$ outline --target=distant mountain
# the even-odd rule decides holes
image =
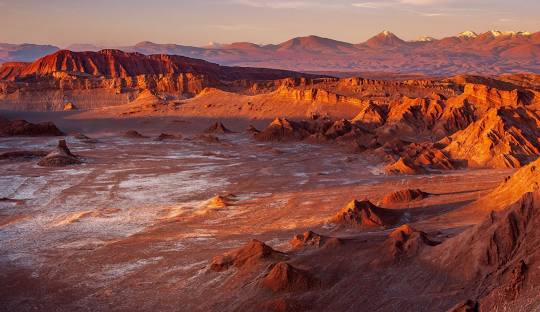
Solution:
[[[355,44],[315,36],[297,37],[278,44],[262,45],[246,42],[240,42],[229,44],[214,44],[204,47],[197,47],[174,44],[160,44],[147,41],[138,43],[132,46],[115,47],[126,52],[136,52],[148,55],[155,54],[179,55],[206,60],[223,65],[238,66],[264,67],[299,71],[326,72],[389,72],[405,74],[419,74],[445,76],[464,73],[475,74],[496,74],[518,72],[527,72],[540,73],[540,33],[516,32],[492,30],[484,33],[465,31],[454,36],[440,39],[425,37],[412,41],[405,41],[389,31],[384,31],[364,42]],[[97,51],[102,48],[92,45],[78,44],[68,47],[76,51]],[[30,57],[17,57],[13,52],[10,57],[3,61],[27,61],[35,59]],[[2,51],[0,47],[0,60]]]
[[[285,52],[317,53],[354,53],[356,49],[353,44],[320,37],[316,36],[309,36],[305,37],[297,37],[282,43],[276,46],[276,51]]]
[[[59,48],[55,46],[49,45],[23,44],[18,44],[0,43],[0,63],[9,62],[25,62],[32,61],[36,59],[55,52],[59,50]]]
[[[148,41],[144,41],[132,46],[124,47],[120,47],[120,49],[129,52],[137,52],[148,55],[155,54],[173,54],[187,56],[196,56],[205,52],[207,49],[189,46],[180,45],[174,44],[158,44]]]
[[[369,40],[362,44],[362,45],[366,45],[372,48],[379,48],[398,47],[402,46],[406,44],[406,42],[398,37],[394,34],[388,31],[383,31],[377,35],[369,39]]]

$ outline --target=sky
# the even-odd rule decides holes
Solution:
[[[104,0],[0,0],[0,42],[52,44],[62,47],[75,43],[88,43],[103,46],[123,46],[145,41],[203,46],[210,42],[225,43],[245,41],[261,44],[279,43],[298,36],[316,35],[353,43],[361,42],[386,29],[404,39],[411,40],[424,36],[439,38],[453,35],[466,30],[481,32],[493,29],[536,32],[540,30],[540,0],[337,0],[331,1],[309,0],[276,0],[272,1],[256,0]]]

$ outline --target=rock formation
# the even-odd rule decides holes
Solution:
[[[385,122],[387,117],[387,113],[382,106],[376,105],[370,102],[369,104],[364,106],[361,110],[350,122],[357,123],[361,123],[361,125],[367,128],[373,129],[382,126]]]
[[[340,226],[351,227],[363,227],[367,228],[372,227],[386,227],[395,225],[399,223],[402,215],[400,211],[382,208],[376,206],[367,200],[359,201],[353,200],[338,212],[330,221]]]
[[[134,130],[127,130],[123,135],[124,138],[135,139],[140,139],[147,138],[147,137],[139,133],[138,131]]]
[[[517,108],[503,107],[489,110],[482,118],[464,129],[442,141],[447,145],[443,150],[452,158],[465,160],[470,167],[514,168],[522,166],[537,158],[540,154],[540,118],[533,112],[521,107]]]
[[[309,273],[306,271],[298,269],[286,262],[279,262],[274,265],[262,281],[262,286],[269,289],[274,293],[281,292],[295,292],[308,290],[314,283]]]
[[[174,140],[178,140],[182,139],[182,136],[180,135],[174,135],[165,133],[161,133],[161,134],[153,140],[158,141]]]
[[[441,243],[429,239],[426,233],[416,230],[407,224],[406,224],[399,227],[389,234],[388,238],[385,243],[386,255],[394,262],[417,255],[425,246],[435,246]]]
[[[65,140],[59,140],[57,148],[53,151],[48,154],[37,163],[39,166],[46,167],[61,167],[69,165],[80,164],[81,162],[78,157],[71,153],[67,145]]]
[[[486,214],[494,210],[498,211],[506,209],[512,204],[516,202],[526,193],[531,192],[535,192],[540,189],[540,159],[537,160],[523,167],[517,171],[511,176],[509,176],[503,181],[493,190],[486,195],[478,199],[471,208],[473,209],[476,214],[482,212]]]
[[[205,215],[213,211],[219,210],[230,206],[234,205],[235,201],[237,201],[235,194],[227,194],[225,195],[217,195],[213,197],[201,205],[201,207],[194,214],[201,215]]]
[[[409,145],[401,152],[398,160],[386,166],[384,171],[390,174],[412,174],[435,173],[441,170],[449,170],[458,168],[457,164],[433,144],[427,143],[418,144],[413,143]]]
[[[65,111],[69,111],[77,109],[75,105],[73,103],[69,102],[68,102],[64,104],[64,106],[63,110]]]
[[[292,248],[294,249],[315,248],[319,248],[331,246],[339,246],[342,242],[340,239],[332,237],[323,236],[311,231],[304,232],[306,233],[295,235],[289,242]]]
[[[250,124],[246,130],[245,129],[246,133],[247,133],[254,136],[260,133],[261,131],[256,128],[254,127],[256,126],[251,125]]]
[[[221,256],[214,257],[210,265],[210,269],[214,271],[224,271],[233,266],[237,268],[248,269],[253,267],[263,261],[285,259],[286,255],[273,249],[260,241],[253,239],[248,244],[241,248]]]
[[[200,135],[199,135],[194,138],[195,140],[211,144],[220,143],[221,141],[217,136],[210,134],[202,134]]]
[[[229,67],[177,55],[146,55],[109,49],[96,52],[76,52],[62,50],[27,64],[9,65],[0,66],[0,107],[12,109],[51,110],[62,111],[65,107],[65,99],[69,98],[72,106],[82,109],[127,104],[133,101],[141,93],[163,94],[167,98],[181,99],[195,96],[207,87],[236,88],[236,85],[243,85],[246,90],[256,85],[255,81],[276,80],[292,77],[317,77],[289,71],[259,68],[237,67]],[[51,95],[46,102],[36,97],[47,94]]]
[[[499,212],[491,212],[484,222],[445,242],[433,250],[439,262],[435,265],[440,265],[451,273],[467,281],[482,280],[482,283],[478,283],[475,290],[481,310],[492,310],[496,307],[509,306],[534,287],[534,282],[527,285],[528,276],[538,274],[539,253],[535,247],[540,241],[540,234],[537,226],[540,221],[540,197],[539,192],[522,194],[521,198],[506,210]]]
[[[232,133],[232,131],[227,128],[220,122],[216,122],[204,131],[206,132],[204,133],[213,134],[225,134]]]
[[[389,104],[389,109],[385,124],[376,132],[381,136],[387,136],[403,138],[415,138],[422,135],[432,135],[434,126],[442,116],[444,109],[444,105],[441,100],[422,98],[414,98],[404,97],[396,103]]]
[[[286,119],[277,118],[261,132],[255,136],[257,140],[268,141],[282,141],[301,140],[309,136],[310,134],[305,124],[300,122],[291,121]]]
[[[428,197],[430,194],[423,191],[419,189],[404,189],[406,190],[401,190],[390,193],[384,196],[382,200],[382,204],[384,205],[400,203],[409,203],[409,202],[421,200]]]
[[[74,138],[84,143],[93,144],[97,143],[98,141],[97,139],[91,138],[87,136],[86,135],[81,133],[78,133],[74,135]]]
[[[60,136],[64,135],[53,123],[49,122],[40,123],[36,124],[31,123],[24,120],[17,120],[11,121],[4,119],[0,117],[0,136]]]

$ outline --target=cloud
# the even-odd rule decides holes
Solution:
[[[281,0],[275,1],[253,0],[232,0],[231,2],[235,4],[254,7],[261,8],[284,9],[296,9],[309,7],[314,5],[314,3],[305,1],[291,1]]]
[[[352,3],[352,6],[360,8],[375,9],[379,9],[385,7],[386,7],[390,4],[389,3],[381,2],[359,2],[357,3]]]
[[[446,16],[450,16],[453,14],[441,12],[415,12],[422,16],[429,17],[435,17]]]
[[[371,1],[351,3],[351,6],[362,9],[391,9],[418,15],[419,16],[428,17],[463,16],[469,13],[478,11],[478,9],[470,6],[461,8],[449,7],[448,4],[460,2],[462,0],[382,0],[377,2]]]
[[[219,24],[217,25],[208,25],[209,28],[211,28],[226,31],[232,31],[251,30],[260,30],[263,28],[251,25],[241,24]]]
[[[342,4],[330,3],[327,1],[313,0],[309,1],[297,0],[293,1],[289,0],[275,0],[271,1],[261,0],[229,0],[228,3],[239,5],[252,7],[256,8],[279,9],[311,9],[315,8],[322,9],[333,9],[342,8],[345,6]]]
[[[384,8],[392,6],[392,7],[421,6],[431,6],[450,3],[452,0],[382,0],[376,2],[372,1],[368,2],[358,2],[352,3],[352,6],[361,8],[376,9]]]
[[[399,0],[398,2],[403,4],[420,5],[431,5],[441,3],[447,1],[435,0]]]

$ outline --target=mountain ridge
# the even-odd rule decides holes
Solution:
[[[222,65],[272,68],[308,72],[349,72],[389,72],[405,74],[415,74],[451,76],[464,73],[485,75],[523,72],[540,73],[540,32],[504,31],[493,30],[481,33],[465,31],[457,35],[438,39],[430,37],[426,37],[416,40],[406,41],[389,31],[384,31],[361,43],[351,43],[313,35],[293,38],[277,44],[260,45],[248,42],[237,42],[201,47],[177,44],[165,44],[143,41],[130,46],[114,47],[125,52],[138,52],[146,55],[159,54],[179,55],[204,60]],[[0,63],[18,61],[31,61],[56,51],[57,47],[51,46],[23,46],[0,44]],[[87,49],[95,52],[103,48],[95,45],[80,43],[69,46],[74,50],[82,52]],[[22,49],[31,49],[31,52],[16,52]]]

